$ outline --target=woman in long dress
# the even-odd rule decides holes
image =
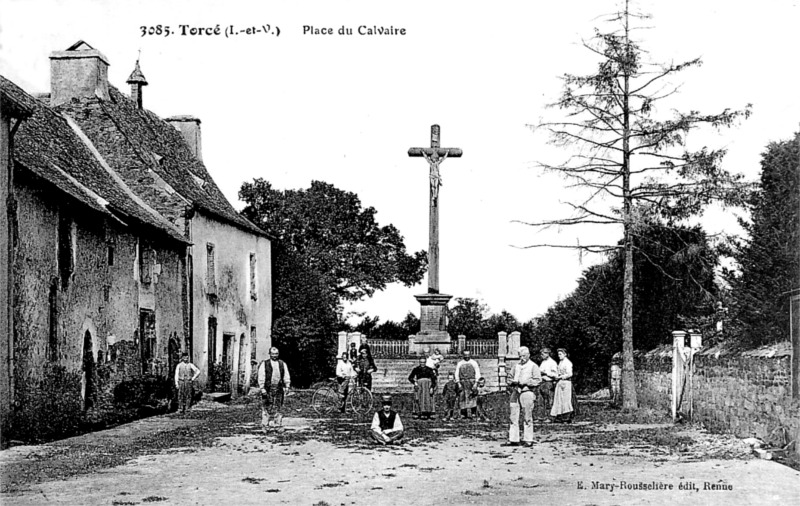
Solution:
[[[436,376],[435,371],[425,365],[425,358],[422,357],[418,366],[414,368],[409,376],[409,380],[414,386],[416,416],[411,416],[425,419],[429,419],[435,415],[435,411],[434,397],[436,390]]]
[[[567,357],[567,351],[560,347],[557,351],[559,361],[557,371],[554,400],[550,415],[557,420],[570,423],[576,412],[577,404],[572,382],[573,372],[573,364]]]

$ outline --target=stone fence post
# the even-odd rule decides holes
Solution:
[[[508,348],[507,347],[507,333],[502,331],[498,333],[498,357],[504,357],[507,353]]]
[[[407,352],[410,354],[415,352],[415,347],[416,335],[409,335],[408,338],[408,347]]]
[[[685,342],[686,332],[680,331],[672,331],[673,341],[673,352],[672,375],[671,410],[673,421],[677,420],[678,404],[678,391],[682,384],[684,370],[683,367],[683,357]]]
[[[348,345],[347,338],[348,334],[344,331],[338,332],[338,336],[337,359],[342,353],[346,351]]]
[[[458,354],[461,355],[463,351],[466,347],[466,336],[462,334],[463,335],[458,335]]]
[[[502,331],[498,333],[498,351],[497,355],[498,363],[498,386],[501,391],[507,387],[507,374],[505,361],[507,350],[507,333]]]
[[[508,337],[508,346],[507,355],[517,356],[519,355],[520,339],[520,331],[513,331]]]

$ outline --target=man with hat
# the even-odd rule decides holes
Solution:
[[[396,443],[403,437],[403,426],[399,414],[392,409],[392,403],[390,395],[382,395],[382,409],[375,412],[371,426],[370,437],[377,443],[384,445]]]

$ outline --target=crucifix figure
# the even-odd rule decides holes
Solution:
[[[456,158],[462,156],[462,150],[458,148],[440,148],[440,125],[431,125],[431,148],[410,148],[407,154],[411,157],[424,157],[429,164],[430,172],[429,228],[429,251],[428,292],[434,294],[439,293],[439,264],[438,229],[439,215],[438,211],[439,191],[441,184],[441,178],[439,166],[447,157]]]

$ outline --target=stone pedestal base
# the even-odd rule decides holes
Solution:
[[[446,314],[447,304],[452,297],[452,295],[427,293],[414,296],[421,305],[420,321],[421,327],[420,331],[409,344],[409,352],[421,354],[427,348],[433,349],[438,348],[444,355],[449,351],[451,339],[446,330],[447,321]]]

